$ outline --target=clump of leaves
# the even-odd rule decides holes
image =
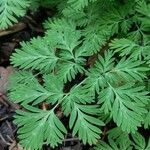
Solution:
[[[69,118],[69,127],[72,131],[72,136],[78,136],[80,140],[91,145],[97,143],[101,136],[103,126],[108,123],[105,116],[110,117],[109,122],[114,122],[118,128],[117,132],[111,132],[111,137],[108,133],[108,142],[101,141],[95,149],[130,149],[134,148],[139,150],[145,148],[149,149],[149,144],[147,147],[147,140],[143,144],[144,138],[137,132],[139,127],[149,128],[150,124],[150,109],[149,84],[150,46],[150,17],[149,13],[150,9],[150,3],[146,0],[130,0],[126,1],[112,0],[107,1],[105,0],[74,0],[54,1],[46,0],[38,5],[45,5],[52,4],[59,10],[54,18],[49,18],[44,24],[46,31],[45,36],[34,38],[29,42],[21,42],[21,48],[16,50],[12,55],[10,60],[14,67],[18,67],[21,70],[11,77],[11,82],[9,96],[12,101],[20,104],[27,111],[18,110],[15,119],[15,123],[19,125],[18,135],[21,144],[27,149],[36,150],[41,149],[44,142],[54,147],[61,143],[67,131],[57,113],[59,107],[65,116]],[[42,103],[47,103],[51,107],[48,109],[42,109],[38,106]],[[66,85],[69,85],[69,89],[65,89]],[[42,76],[39,81],[38,75]]]

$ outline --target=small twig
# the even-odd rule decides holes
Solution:
[[[2,118],[0,118],[0,122],[1,121],[5,120],[10,117],[8,115]]]
[[[14,109],[17,110],[15,109],[20,109],[20,106],[17,104],[15,104],[8,100],[8,98],[4,95],[0,96],[3,98],[6,103]]]
[[[103,133],[102,140],[104,140],[107,134],[107,128],[105,127],[103,132],[102,135]]]
[[[79,141],[79,138],[67,138],[69,139],[64,139],[63,142],[68,142],[75,141]]]
[[[65,143],[66,142],[79,141],[79,138],[67,138],[69,139],[65,139],[61,141]],[[43,143],[47,145],[49,143],[45,142]]]
[[[21,22],[17,24],[16,24],[8,29],[6,30],[0,30],[0,37],[5,36],[10,34],[15,33],[22,30],[26,28],[27,26],[25,23]]]
[[[0,96],[0,102],[7,107],[10,105],[6,104],[8,103],[4,101],[3,96]]]
[[[5,144],[10,146],[12,144],[8,142],[7,142],[3,137],[1,133],[0,132],[0,137],[4,143]]]
[[[13,132],[13,130],[11,125],[6,119],[6,123],[10,130]]]
[[[8,134],[7,137],[10,141],[10,142],[14,143],[14,141]]]

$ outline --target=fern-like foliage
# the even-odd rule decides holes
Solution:
[[[78,1],[74,0],[68,0],[68,3],[74,8],[78,10],[80,10],[86,6],[89,6],[87,5],[91,2],[98,1],[96,0],[76,0]]]
[[[98,114],[98,109],[96,110],[96,107],[87,106],[75,104],[73,105],[73,109],[70,116],[69,124],[70,128],[73,128],[73,135],[76,135],[78,132],[78,137],[81,139],[83,139],[83,142],[84,144],[89,143],[90,145],[98,143],[97,142],[97,138],[99,138],[99,133],[100,135],[101,131],[97,126],[102,126],[105,124],[102,121],[91,116],[96,114],[97,111]],[[74,129],[73,127],[74,124]],[[81,121],[82,119],[82,123]]]
[[[59,119],[55,114],[53,110],[49,111],[43,110],[38,109],[27,105],[27,106],[24,107],[30,111],[30,112],[17,111],[17,115],[18,114],[16,117],[15,122],[16,123],[21,127],[19,131],[18,129],[19,134],[19,138],[21,138],[22,139],[21,144],[27,149],[41,149],[42,147],[43,142],[45,141],[53,147],[57,146],[59,142],[60,143],[61,143],[63,138],[64,138],[64,133],[66,134],[67,132],[64,126],[60,121]]]
[[[126,132],[122,132],[120,128],[115,128],[109,131],[108,132],[108,143],[104,142],[105,141],[100,141],[98,145],[93,149],[98,150],[119,150],[121,149],[126,150],[130,150],[134,149],[141,150],[141,149],[148,150],[150,147],[150,140],[149,138],[147,143],[147,141],[140,133],[136,132],[135,134],[131,134],[131,138]]]
[[[145,128],[149,128],[150,126],[150,109],[146,115],[145,119],[144,120],[144,126]]]
[[[30,42],[26,43],[22,42],[22,50],[17,50],[16,52],[11,58],[12,63],[17,67],[18,66],[22,69],[35,69],[47,72],[48,70],[51,71],[55,69],[57,67],[59,68],[58,73],[60,77],[60,78],[64,80],[64,82],[70,81],[75,78],[75,76],[78,72],[83,73],[84,71],[83,65],[85,64],[85,60],[82,56],[86,55],[84,54],[84,49],[79,49],[78,47],[81,42],[80,40],[81,36],[80,31],[76,30],[75,27],[76,27],[72,22],[68,22],[68,23],[64,20],[56,20],[58,21],[52,23],[51,26],[53,29],[48,32],[46,37],[43,39],[39,38],[35,39],[35,38]],[[57,51],[57,49],[61,49],[61,51]],[[22,61],[24,61],[24,64],[22,64]],[[41,49],[43,49],[42,53]],[[29,50],[32,49],[32,51]],[[49,63],[49,65],[46,64]]]
[[[19,126],[18,134],[21,145],[27,149],[36,150],[41,149],[44,142],[51,145],[51,147],[55,147],[62,142],[68,131],[72,131],[72,136],[77,136],[85,144],[87,143],[91,145],[99,142],[95,149],[98,150],[128,150],[135,149],[139,150],[144,149],[148,150],[150,145],[138,131],[139,127],[144,127],[148,129],[150,125],[150,103],[148,79],[150,74],[150,56],[149,52],[150,46],[149,1],[147,0],[129,0],[125,1],[109,0],[109,2],[105,0],[66,0],[62,1],[58,0],[54,1],[44,0],[43,2],[39,0],[34,2],[30,7],[36,6],[49,7],[56,7],[56,15],[44,22],[44,27],[47,33],[42,37],[33,38],[28,42],[21,42],[21,48],[16,49],[10,59],[12,65],[20,70],[13,75],[10,80],[9,92],[10,100],[19,104],[25,109],[17,111],[15,121]],[[68,118],[69,124],[65,129],[62,119],[58,114],[58,110],[62,112],[64,116]],[[105,124],[110,124],[105,128],[113,128],[106,133],[102,131]],[[45,102],[49,108],[41,107]],[[104,137],[100,139],[102,132]],[[109,126],[113,124],[113,127]]]
[[[101,91],[99,99],[99,103],[102,103],[102,105],[101,109],[106,113],[108,113],[110,111],[113,118],[117,125],[121,127],[123,131],[132,132],[133,132],[138,129],[136,128],[141,125],[140,121],[142,121],[143,115],[143,114],[148,112],[147,111],[144,107],[146,103],[147,104],[149,100],[149,98],[145,95],[148,93],[142,92],[143,88],[144,87],[140,87],[134,88],[130,85],[123,85],[125,86],[117,87],[115,90],[115,88],[111,86]]]
[[[20,102],[24,104],[22,105],[27,104],[33,102],[34,102],[33,105],[35,105],[46,100],[47,102],[56,103],[57,101],[58,100],[62,98],[64,94],[63,91],[63,85],[61,81],[60,83],[55,76],[51,75],[45,75],[43,80],[45,81],[44,86],[44,87],[40,85],[37,79],[32,75],[31,74],[30,79],[33,79],[29,81],[31,82],[25,84],[25,82],[26,78],[22,79],[25,81],[23,82],[21,81],[13,88],[10,89],[13,91],[10,95],[11,100],[12,99],[16,99],[16,101],[14,102],[20,103]],[[24,97],[22,100],[22,95],[24,95]],[[20,77],[16,78],[19,79],[20,79]],[[51,83],[50,85],[47,83]],[[14,82],[10,83],[13,84],[13,83]],[[27,90],[22,90],[25,89]],[[61,84],[62,86],[60,86]],[[29,95],[29,91],[30,93]],[[13,94],[14,93],[16,94]]]
[[[120,56],[127,56],[131,54],[131,58],[132,57],[136,59],[142,59],[142,57],[147,57],[148,51],[150,47],[148,46],[150,45],[143,46],[136,43],[135,42],[128,39],[115,39],[115,41],[114,39],[110,45],[110,48],[114,50],[116,51],[114,52],[119,52],[120,54]]]
[[[113,53],[110,51],[109,51],[105,53],[104,58],[101,56],[99,56],[98,61],[95,63],[94,67],[91,68],[88,73],[87,72],[88,77],[86,81],[86,87],[89,87],[91,91],[94,88],[99,94],[100,88],[106,87],[109,83],[117,84],[117,85],[122,83],[120,82],[128,82],[136,80],[142,81],[146,76],[145,72],[149,70],[149,68],[147,67],[141,67],[141,63],[142,64],[145,62],[135,60],[130,58],[126,59],[125,57],[120,60],[116,66],[114,62],[115,58],[113,58]]]
[[[9,25],[10,27],[13,23],[17,23],[18,22],[16,17],[21,17],[25,15],[27,8],[28,6],[29,8],[29,2],[31,1],[25,0],[1,0],[0,3],[0,28],[3,29],[8,28]]]
[[[53,44],[50,45],[49,41],[42,39],[39,36],[37,39],[33,38],[31,42],[27,42],[27,43],[24,42],[20,45],[22,45],[22,50],[17,49],[17,53],[14,54],[11,59],[16,65],[16,67],[19,66],[23,69],[33,69],[31,68],[42,70],[49,70],[47,69],[53,70],[58,60],[57,56],[55,54],[54,48]],[[46,60],[49,64],[48,66],[45,64]],[[22,57],[22,59],[18,58],[21,57]],[[51,43],[53,43],[52,40]],[[40,50],[43,49],[43,51]],[[39,43],[41,44],[36,44]],[[24,62],[23,64],[21,63]],[[50,62],[51,60],[51,64]]]

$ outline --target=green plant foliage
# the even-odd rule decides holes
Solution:
[[[25,109],[17,111],[15,118],[15,123],[19,126],[18,135],[21,145],[27,149],[37,150],[42,148],[43,143],[50,144],[51,148],[60,145],[68,131],[72,131],[72,136],[77,136],[85,144],[97,144],[94,150],[130,150],[134,149],[141,150],[150,150],[150,142],[139,132],[139,128],[145,129],[149,129],[150,125],[150,99],[149,95],[150,57],[150,24],[149,20],[150,4],[149,0],[109,0],[109,2],[105,0],[71,0],[55,1],[53,0],[35,1],[30,1],[30,7],[55,7],[56,13],[53,18],[49,18],[43,23],[45,30],[45,35],[42,37],[33,38],[28,42],[21,42],[21,47],[17,49],[10,58],[11,64],[20,70],[11,76],[9,90],[9,95],[12,102],[18,103]],[[62,119],[57,113],[59,111],[63,112],[63,115],[69,119],[68,125],[65,130]],[[48,108],[43,108],[39,107],[44,103],[48,104]],[[109,131],[105,133],[103,129],[104,124]],[[2,25],[6,28],[8,26]]]
[[[89,143],[90,145],[95,144],[96,144],[97,140],[98,137],[99,139],[99,133],[100,135],[101,131],[97,126],[102,126],[105,124],[102,121],[90,116],[96,114],[96,106],[95,108],[90,106],[87,106],[75,104],[74,103],[73,108],[70,116],[69,125],[71,129],[73,127],[73,135],[77,135],[75,134],[78,133],[79,138],[82,139],[84,144]],[[75,124],[74,127],[73,126],[73,124]],[[75,121],[76,119],[76,123]],[[98,111],[97,112],[98,114]]]
[[[133,88],[133,86],[129,85],[123,85],[123,86],[115,88],[111,86],[101,91],[99,99],[99,103],[102,103],[101,109],[104,110],[105,113],[108,113],[108,111],[111,111],[111,116],[112,114],[113,118],[117,125],[121,127],[123,131],[132,132],[134,132],[141,123],[140,124],[140,119],[142,122],[142,119],[143,113],[147,113],[147,111],[143,106],[148,103],[149,99],[146,95],[147,93],[140,91],[144,88],[143,87],[139,87]]]
[[[15,123],[22,127],[18,130],[19,134],[19,137],[22,139],[21,144],[23,144],[26,149],[40,149],[42,148],[42,144],[46,139],[46,141],[49,145],[49,142],[53,148],[54,147],[58,145],[58,143],[62,143],[61,142],[64,137],[64,133],[66,134],[67,132],[64,126],[60,121],[56,115],[55,116],[54,110],[49,111],[37,109],[30,106],[23,106],[27,109],[31,111],[29,112],[25,112],[18,110],[17,113],[18,115],[16,116]],[[36,141],[35,139],[36,137]]]
[[[143,149],[144,150],[149,150],[150,146],[150,137],[147,142],[146,138],[145,140],[144,138],[140,133],[136,132],[135,134],[131,134],[131,136],[129,136],[126,132],[122,132],[120,128],[115,128],[109,131],[108,132],[108,143],[104,142],[105,141],[100,141],[98,145],[93,149],[96,150],[119,150],[121,149],[126,150],[130,150],[134,149],[139,150]]]
[[[27,0],[14,0],[16,1],[12,0],[1,0],[0,3],[0,28],[3,29],[8,28],[9,25],[10,27],[13,23],[17,23],[17,19],[15,18],[19,17],[24,16],[26,12],[27,7],[29,7],[29,3],[31,3]]]

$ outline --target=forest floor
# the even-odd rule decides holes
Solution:
[[[47,16],[52,15],[50,10],[38,10],[40,11],[32,14],[28,14],[15,25],[6,30],[0,30],[0,150],[23,150],[23,149],[19,144],[19,142],[17,138],[17,127],[13,122],[13,118],[17,109],[21,109],[19,105],[17,104],[13,104],[9,99],[7,92],[6,87],[8,84],[8,79],[10,75],[14,70],[10,63],[10,57],[15,50],[15,49],[20,47],[19,43],[22,41],[28,41],[33,37],[39,36],[43,36],[44,35],[44,31],[42,27],[43,20],[47,18]],[[58,150],[81,150],[85,149],[88,150],[90,146],[84,147],[83,146],[81,142],[77,139],[79,138],[73,138],[68,136],[63,142],[63,144],[59,146],[60,147],[55,149]],[[45,145],[44,147],[43,145],[43,150],[51,150],[50,146]]]

